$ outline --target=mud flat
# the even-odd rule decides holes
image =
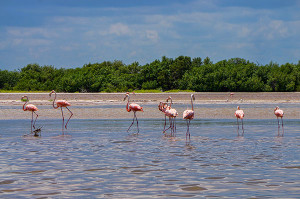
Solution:
[[[275,117],[273,113],[274,108],[278,106],[284,110],[286,119],[300,119],[300,92],[295,92],[257,93],[239,92],[230,97],[230,93],[224,92],[202,92],[200,93],[194,93],[196,98],[195,105],[196,118],[221,119],[229,119],[234,118],[234,112],[237,105],[244,109],[246,115],[245,118],[254,119],[271,119]],[[74,114],[73,118],[78,119],[114,119],[131,118],[133,114],[127,112],[125,108],[126,102],[123,101],[125,93],[58,93],[56,98],[68,100],[72,105],[70,108]],[[0,93],[0,120],[11,119],[27,119],[32,115],[21,110],[24,103],[20,100],[23,95],[27,95],[30,99],[30,103],[35,104],[39,109],[40,119],[60,118],[61,114],[59,110],[53,110],[52,103],[53,98],[49,97],[48,93]],[[190,93],[137,93],[131,95],[130,100],[144,107],[144,112],[138,114],[138,118],[162,118],[163,114],[157,109],[158,102],[166,100],[168,96],[172,96],[173,102],[173,106],[179,113],[179,118],[182,118],[182,113],[190,103]]]

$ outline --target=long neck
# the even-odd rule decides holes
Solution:
[[[25,111],[26,109],[25,108],[26,103],[27,104],[29,100],[28,101],[28,97],[26,97],[26,101],[23,106],[23,110]]]
[[[53,102],[53,108],[57,109],[58,108],[57,104],[55,107],[56,94],[55,90],[54,92],[55,96]]]
[[[193,109],[193,97],[191,95],[191,101],[192,111]]]
[[[131,110],[129,107],[129,98],[130,98],[128,94],[128,98],[127,96],[128,100],[126,107],[126,109],[129,113]]]

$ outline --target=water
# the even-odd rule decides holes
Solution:
[[[177,130],[176,137],[166,137],[162,135],[163,121],[156,119],[139,119],[140,133],[135,135],[135,125],[129,133],[125,132],[132,121],[128,119],[112,120],[79,120],[71,119],[67,130],[63,136],[61,130],[61,120],[38,120],[37,126],[43,126],[42,137],[22,136],[30,131],[30,120],[0,120],[0,198],[170,198],[300,198],[300,120],[284,120],[285,133],[284,137],[277,137],[277,120],[244,120],[245,132],[244,137],[237,137],[236,119],[208,120],[196,119],[191,122],[191,139],[188,143],[185,138],[186,124],[183,120],[177,120]]]

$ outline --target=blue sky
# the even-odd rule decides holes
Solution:
[[[127,64],[137,61],[142,65],[149,63],[164,56],[175,58],[181,55],[204,58],[208,56],[214,62],[237,57],[244,58],[253,62],[265,65],[271,61],[281,64],[288,63],[297,63],[300,58],[300,0],[294,0],[158,0],[25,0],[0,0],[0,69],[15,70],[23,67],[31,63],[37,63],[41,65],[51,65],[58,68],[82,67],[84,64],[107,61],[120,60]]]

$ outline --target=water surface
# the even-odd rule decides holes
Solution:
[[[37,126],[43,126],[42,137],[22,136],[30,131],[30,120],[0,120],[0,198],[155,198],[199,198],[203,197],[218,198],[300,198],[300,120],[284,120],[285,133],[284,137],[277,137],[277,120],[244,120],[245,132],[244,137],[237,137],[236,120],[232,119],[196,119],[191,122],[191,141],[185,139],[186,123],[181,120],[177,120],[177,130],[176,137],[167,137],[162,135],[163,121],[159,119],[139,119],[140,133],[136,135],[136,125],[129,133],[125,132],[131,123],[131,119],[97,120],[79,120],[71,119],[67,130],[62,136],[61,125],[61,120],[38,120]]]

